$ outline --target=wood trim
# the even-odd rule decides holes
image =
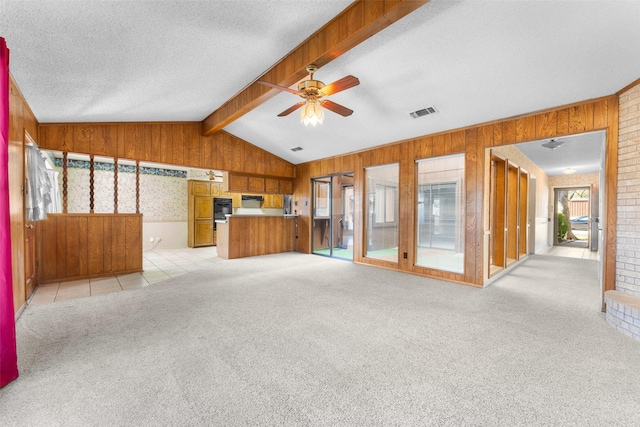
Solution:
[[[283,58],[202,121],[202,135],[212,135],[237,119],[281,92],[256,82],[262,80],[289,87],[308,75],[306,67],[312,63],[322,67],[395,22],[428,2],[430,0],[356,0],[342,12],[309,37]]]

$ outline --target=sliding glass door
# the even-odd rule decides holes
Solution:
[[[354,199],[353,184],[353,174],[349,173],[312,179],[313,192],[312,221],[313,232],[312,237],[312,246],[314,254],[344,259],[353,260]]]

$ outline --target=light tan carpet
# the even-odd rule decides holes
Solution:
[[[640,345],[607,325],[599,308],[600,302],[595,261],[535,256],[487,289],[478,289],[321,257],[293,253],[219,262],[207,270],[191,273],[136,290],[27,308],[17,323],[20,378],[0,391],[0,426],[97,426],[142,425],[203,426],[283,425],[287,426],[460,425],[512,426],[517,425],[636,425],[640,411]]]

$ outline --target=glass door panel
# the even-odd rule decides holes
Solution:
[[[373,258],[391,262],[398,262],[398,200],[399,178],[399,164],[372,167],[365,170],[366,192],[366,210],[367,214],[365,254],[366,258]]]
[[[353,191],[353,175],[338,175],[332,177],[332,214],[332,249],[331,256],[343,259],[353,260],[353,206],[354,202]]]
[[[416,256],[415,265],[460,273],[464,272],[464,184],[464,155],[455,155],[416,161],[418,178],[417,201],[417,229]]]
[[[353,175],[351,173],[313,179],[313,194],[312,225],[313,229],[312,240],[312,252],[315,254],[344,259],[353,260],[353,229],[354,219],[353,212],[354,208]]]
[[[330,213],[330,201],[331,177],[313,179],[313,212],[312,228],[313,226],[312,243],[313,253],[330,256],[331,253],[330,238],[331,240],[330,225],[331,218]]]

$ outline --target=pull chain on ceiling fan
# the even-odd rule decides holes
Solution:
[[[324,115],[321,106],[333,112],[346,117],[352,114],[353,110],[323,98],[325,97],[356,86],[360,83],[358,79],[351,75],[342,78],[326,86],[322,81],[314,80],[313,76],[317,69],[316,65],[312,64],[306,67],[310,75],[309,79],[298,83],[298,91],[272,83],[263,81],[257,81],[259,83],[300,96],[305,100],[295,104],[277,116],[283,117],[304,106],[301,112],[301,122],[306,125],[310,124],[314,126],[319,123],[322,123]]]

